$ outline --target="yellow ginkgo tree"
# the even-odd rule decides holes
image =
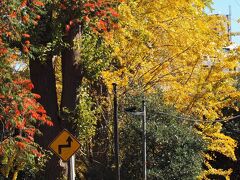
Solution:
[[[235,87],[235,78],[237,74],[234,70],[238,62],[238,50],[227,53],[222,49],[230,44],[227,31],[227,27],[228,23],[226,17],[206,14],[205,8],[210,5],[211,1],[194,0],[155,0],[151,1],[145,0],[127,0],[119,6],[118,10],[120,15],[120,29],[114,32],[105,37],[108,42],[113,48],[113,66],[101,73],[110,90],[112,82],[116,82],[119,86],[120,93],[124,95],[125,92],[142,93],[147,93],[153,91],[157,87],[162,89],[165,102],[185,114],[192,115],[200,119],[199,125],[199,132],[208,143],[208,150],[219,152],[233,160],[236,160],[234,150],[236,143],[233,139],[221,133],[222,126],[220,122],[216,122],[216,120],[223,117],[221,110],[225,107],[231,107],[235,108],[235,102],[239,99],[240,94]],[[206,154],[206,166],[208,170],[204,171],[201,177],[206,179],[208,174],[216,174],[228,178],[231,173],[231,169],[226,171],[219,169],[214,169],[207,161],[214,158],[210,154]],[[141,85],[136,88],[136,84]]]

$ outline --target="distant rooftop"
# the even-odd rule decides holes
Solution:
[[[228,46],[223,48],[223,49],[228,51],[236,49],[239,47],[239,44],[234,43]]]

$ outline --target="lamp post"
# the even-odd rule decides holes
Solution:
[[[143,180],[147,180],[147,170],[146,163],[147,165],[146,160],[146,103],[144,99],[142,102],[142,111],[138,112],[137,113],[136,108],[127,108],[126,107],[125,112],[128,112],[132,114],[132,115],[141,116],[142,116],[142,137],[143,143],[142,147],[143,155],[142,154],[143,158]]]
[[[113,116],[114,122],[114,142],[115,156],[116,172],[116,180],[120,180],[120,173],[119,156],[119,144],[118,127],[118,111],[117,94],[117,84],[115,83],[111,84],[113,85],[113,91],[114,97],[113,101],[114,109],[113,111],[114,117]]]

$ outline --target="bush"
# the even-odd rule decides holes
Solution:
[[[147,173],[148,179],[166,180],[167,179],[181,179],[188,180],[196,179],[202,170],[203,159],[202,155],[205,145],[203,141],[193,128],[193,124],[188,121],[181,119],[185,118],[169,107],[163,105],[161,95],[158,93],[146,97],[147,101]],[[121,171],[122,171],[121,175],[123,179],[142,179],[142,133],[140,116],[128,116],[122,115],[124,123],[121,128],[121,137],[120,141],[121,143],[120,147],[122,159]],[[127,100],[127,102],[132,102],[140,107],[141,98]],[[125,103],[129,105],[131,103]]]

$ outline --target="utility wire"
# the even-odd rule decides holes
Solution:
[[[236,0],[235,0],[236,4],[240,7],[240,3]]]
[[[201,120],[193,118],[189,118],[175,115],[171,114],[161,111],[158,112],[153,114],[159,114],[163,115],[161,114],[167,115],[178,119],[194,122],[207,122],[211,123],[216,122],[224,122],[236,119],[236,118],[240,118],[240,115],[238,115],[225,119],[211,120],[213,121],[207,120]]]
[[[223,122],[235,119],[239,117],[240,117],[240,115],[235,116],[225,119],[221,119],[212,121],[206,120],[200,120],[192,118],[188,118],[174,115],[168,113],[162,112],[161,111],[156,114],[162,114],[174,117],[178,119],[180,119],[193,122],[211,122],[209,123],[214,122]]]

